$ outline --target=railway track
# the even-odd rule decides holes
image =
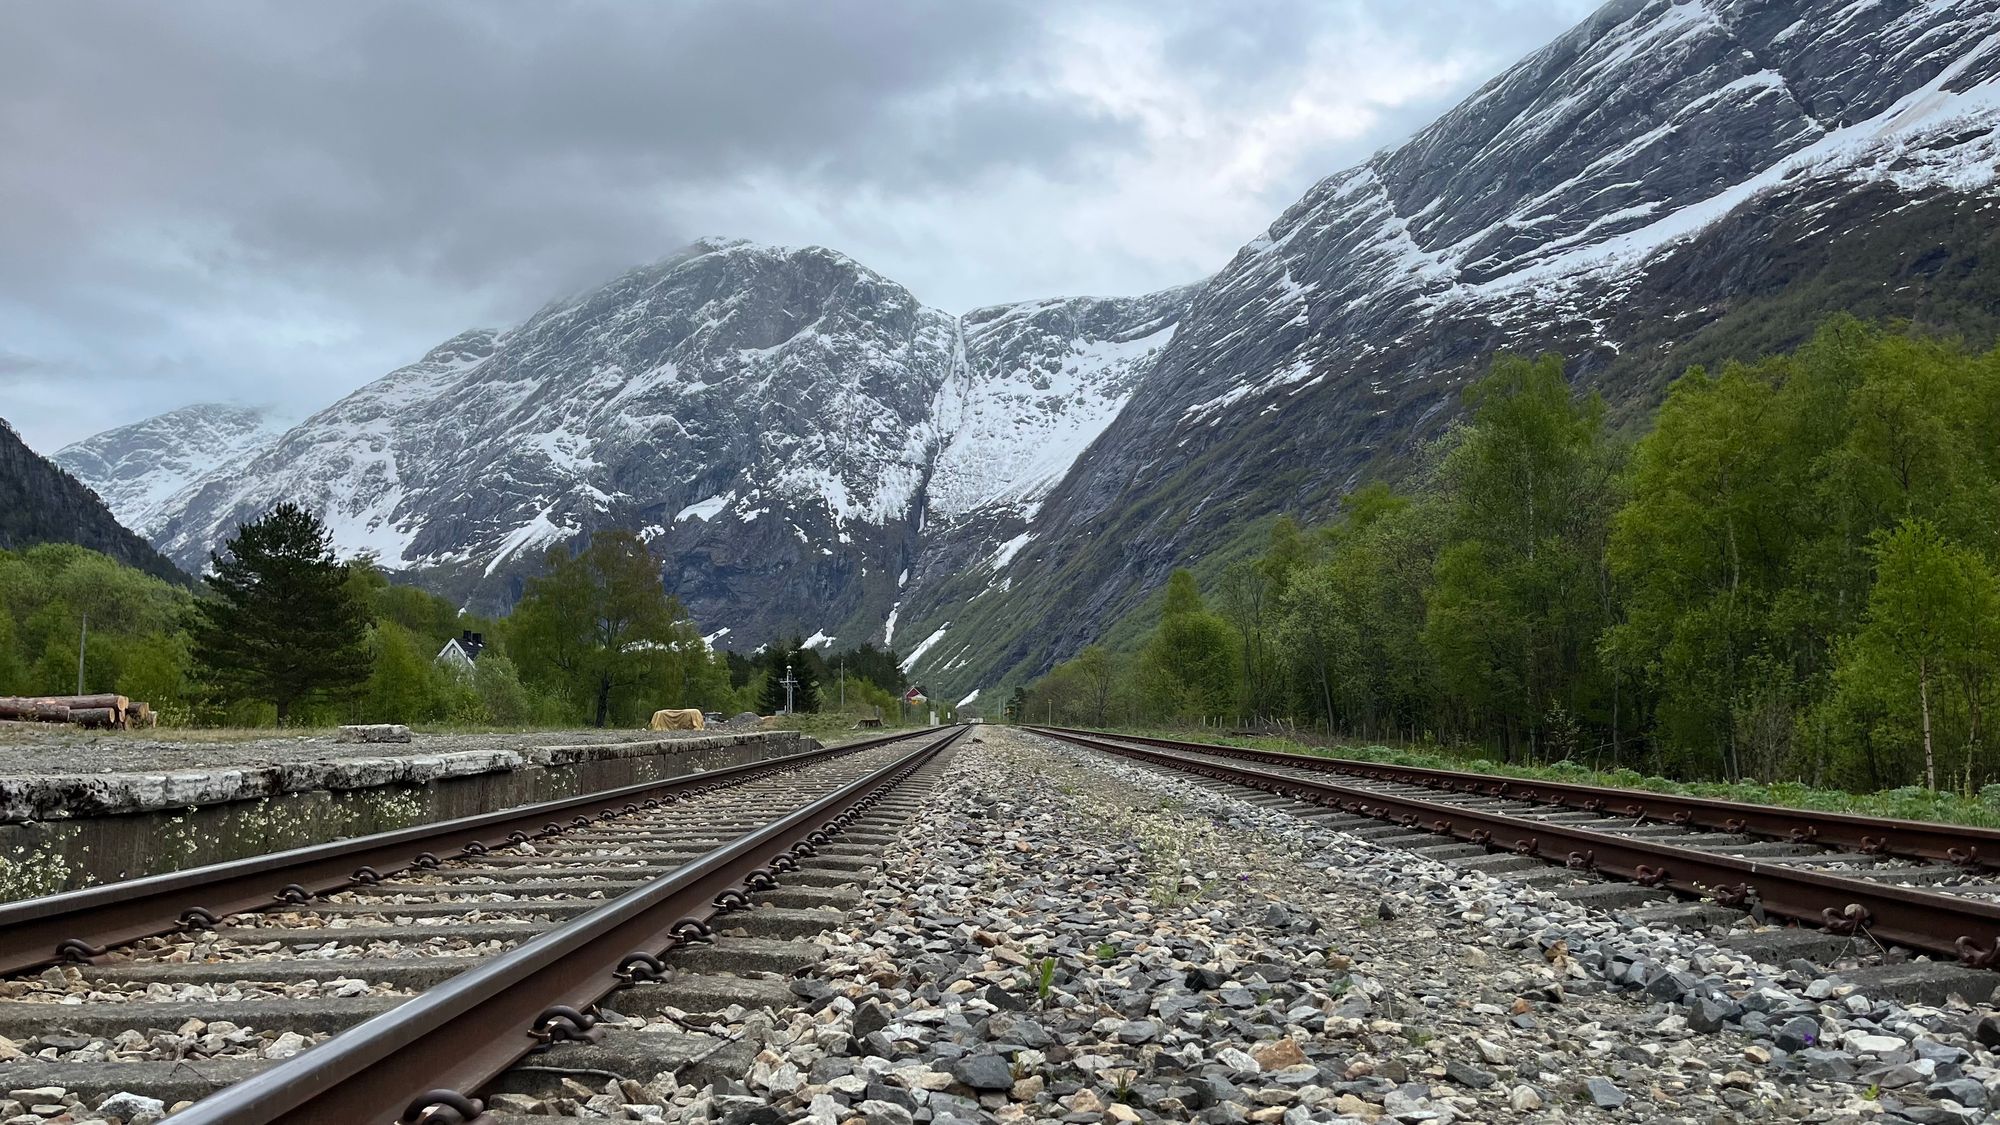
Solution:
[[[0,906],[0,1034],[23,1055],[0,1064],[0,1091],[28,1090],[90,1108],[116,1093],[185,1105],[171,1120],[198,1123],[300,1122],[490,1124],[549,1097],[630,1099],[643,1077],[701,1067],[747,1069],[749,1059],[709,1018],[792,1001],[781,978],[814,958],[806,939],[837,921],[873,850],[914,805],[913,788],[933,773],[963,728],[896,735],[696,775]]]
[[[1651,892],[1670,892],[1767,919],[1799,923],[1832,935],[1950,958],[1979,971],[2000,967],[2000,834],[1986,829],[1811,812],[1600,787],[1381,765],[1171,740],[1042,727],[1036,731],[1083,747],[1257,789],[1331,810],[1361,835],[1533,882],[1574,881],[1595,875],[1644,888],[1637,897],[1617,886],[1570,896],[1611,906],[1630,905]]]

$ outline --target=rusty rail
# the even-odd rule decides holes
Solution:
[[[1954,957],[1974,967],[2000,968],[2000,904],[1882,884],[1567,825],[1557,824],[1196,758],[1052,728],[1030,728],[1079,746],[1231,782],[1481,845],[1492,851],[1504,851],[1738,906],[1757,904],[1768,914],[1848,934],[1865,931],[1881,941]]]
[[[707,791],[923,734],[909,731],[715,770],[403,829],[0,905],[0,975],[63,962],[101,962],[110,948],[144,938],[209,927],[232,914],[292,908],[315,897],[529,839],[557,835],[579,823],[684,800]]]
[[[1108,738],[1163,748],[1416,785],[1470,794],[1551,804],[1602,814],[1825,847],[1865,854],[1948,862],[1971,869],[2000,869],[2000,830],[1761,805],[1550,780],[1513,778],[1463,771],[1395,765],[1167,739],[1053,727],[1035,727],[1045,732]]]
[[[433,1125],[486,1125],[493,1120],[475,1096],[483,1086],[527,1054],[557,1041],[594,1039],[600,1032],[592,1007],[614,991],[660,977],[660,956],[683,942],[703,940],[716,913],[747,904],[745,892],[768,884],[846,827],[907,776],[966,732],[961,726],[835,792],[691,861],[646,886],[453,978],[428,992],[197,1103],[174,1118],[186,1125],[373,1125],[397,1121]]]

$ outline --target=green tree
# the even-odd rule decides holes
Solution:
[[[787,693],[783,681],[788,674],[792,677],[791,708],[794,713],[816,713],[820,708],[818,685],[818,662],[811,650],[805,648],[802,638],[794,637],[787,640],[782,639],[767,646],[763,654],[764,676],[759,702],[760,710],[767,714],[780,714],[786,709]]]
[[[1990,558],[1996,546],[1990,512],[1997,466],[1986,434],[2000,374],[1995,352],[1976,358],[1954,343],[1876,329],[1836,316],[1794,353],[1711,373],[1696,367],[1676,382],[1634,458],[1629,501],[1617,517],[1609,559],[1625,590],[1622,614],[1601,640],[1606,658],[1646,691],[1663,767],[1683,772],[1777,776],[1780,770],[1868,783],[1886,763],[1877,758],[1893,741],[1892,730],[1856,717],[1866,692],[1856,670],[1884,654],[1861,652],[1850,643],[1869,604],[1877,534],[1909,517],[1927,520],[1946,536]]]
[[[1070,663],[1075,670],[1082,692],[1083,703],[1087,718],[1092,725],[1101,727],[1106,724],[1117,674],[1116,662],[1109,651],[1102,645],[1093,644],[1085,647]]]
[[[273,704],[279,723],[286,722],[300,703],[349,695],[367,679],[366,614],[350,592],[347,568],[334,559],[330,536],[318,519],[301,507],[287,501],[256,521],[240,526],[221,554],[212,553],[206,582],[211,594],[200,601],[194,631],[194,659],[208,683],[224,691]]]
[[[513,662],[500,652],[489,649],[481,654],[474,667],[473,682],[487,720],[499,725],[516,725],[528,722],[533,716],[533,708]]]
[[[1023,722],[1029,705],[1028,690],[1023,686],[1017,686],[1009,698],[1006,708],[1006,714],[1010,722],[1017,723]]]
[[[1605,440],[1601,399],[1573,396],[1558,356],[1543,356],[1533,361],[1502,355],[1490,375],[1467,390],[1472,419],[1440,467],[1456,544],[1439,558],[1436,599],[1446,606],[1482,606],[1475,621],[1488,632],[1477,643],[1490,653],[1504,644],[1514,667],[1503,672],[1480,661],[1441,661],[1441,688],[1468,709],[1475,698],[1494,709],[1511,753],[1518,737],[1534,755],[1542,719],[1554,706],[1574,715],[1594,710],[1603,681],[1595,644],[1607,616],[1599,580],[1611,516],[1616,506],[1617,451]]]
[[[1340,592],[1353,624],[1358,666],[1350,680],[1351,717],[1364,735],[1404,734],[1415,740],[1420,729],[1434,726],[1437,700],[1435,660],[1423,642],[1423,629],[1439,547],[1441,505],[1431,500],[1421,503],[1405,495],[1365,489],[1345,502],[1346,517],[1330,536],[1327,565],[1331,581]]]
[[[15,648],[15,628],[12,616],[4,602],[0,600],[0,694],[18,694],[25,691],[23,664]]]
[[[436,681],[447,674],[435,666],[424,642],[406,628],[392,621],[379,621],[370,632],[370,674],[360,696],[360,718],[367,722],[421,723],[439,718],[440,685]]]
[[[1193,573],[1183,569],[1172,572],[1166,588],[1161,620],[1146,644],[1141,657],[1143,690],[1157,713],[1180,719],[1216,718],[1230,712],[1236,700],[1238,671],[1234,637],[1227,623],[1206,609]]]
[[[133,638],[125,647],[116,683],[118,692],[133,700],[150,702],[156,710],[188,699],[193,691],[188,678],[191,665],[189,638],[184,631],[173,627]]]
[[[526,677],[557,690],[599,727],[605,727],[618,707],[629,703],[645,707],[684,705],[690,676],[689,661],[709,662],[706,648],[678,601],[663,591],[658,564],[638,536],[620,529],[596,532],[585,549],[573,556],[561,546],[549,550],[542,575],[529,579],[508,631],[508,649]],[[648,703],[631,691],[638,687],[659,695]]]
[[[1220,580],[1217,599],[1224,619],[1235,629],[1241,661],[1239,680],[1243,691],[1241,711],[1252,717],[1262,717],[1271,713],[1279,702],[1276,687],[1276,660],[1271,641],[1271,633],[1276,611],[1268,569],[1254,561],[1237,561],[1225,569]]]
[[[1306,567],[1293,575],[1287,589],[1278,639],[1311,710],[1316,710],[1329,732],[1340,729],[1342,715],[1335,694],[1345,695],[1344,681],[1351,675],[1358,645],[1349,606],[1328,567]]]
[[[12,661],[17,692],[35,694],[69,693],[76,690],[79,639],[85,617],[90,621],[84,680],[86,691],[127,691],[133,659],[141,659],[156,669],[161,656],[181,652],[184,673],[184,645],[160,645],[164,638],[181,635],[190,598],[186,591],[91,550],[69,544],[42,544],[17,554],[0,551],[0,610],[10,617]],[[181,686],[185,677],[178,674],[140,682],[149,694],[162,685]],[[181,695],[146,694],[134,696],[162,706],[181,702]]]
[[[1935,790],[1938,782],[1933,721],[1934,696],[1941,673],[1952,663],[1973,660],[1990,666],[1993,653],[1981,650],[1988,630],[1976,629],[1976,623],[1988,621],[2000,610],[2000,596],[1993,573],[1976,554],[1947,540],[1934,525],[1922,520],[1906,520],[1878,538],[1875,550],[1877,578],[1869,597],[1866,621],[1856,640],[1860,646],[1889,656],[1887,663],[1901,671],[1900,680],[1914,687],[1920,716],[1923,776],[1926,787]]]
[[[899,694],[907,687],[907,680],[900,666],[900,659],[892,648],[878,648],[869,642],[863,642],[826,662],[843,669],[850,685],[858,678],[868,681],[888,693]]]

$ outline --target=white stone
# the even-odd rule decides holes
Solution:
[[[1217,1052],[1216,1061],[1238,1073],[1251,1074],[1261,1073],[1263,1067],[1250,1054],[1238,1048],[1230,1047]]]

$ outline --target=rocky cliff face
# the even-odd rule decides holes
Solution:
[[[0,550],[18,549],[49,542],[76,543],[167,580],[184,584],[191,580],[134,533],[120,525],[101,500],[90,489],[55,464],[31,450],[5,421],[0,419]]]
[[[775,248],[721,240],[704,242],[580,297],[552,305],[513,330],[468,332],[180,489],[155,537],[174,558],[198,559],[242,522],[284,498],[305,501],[326,519],[342,552],[373,551],[382,563],[486,607],[509,604],[546,549],[608,526],[639,530],[663,560],[665,581],[712,634],[759,643],[780,629],[856,641],[881,636],[931,528],[1008,526],[1062,477],[1072,457],[1108,423],[1171,330],[1187,291],[1136,299],[1051,301],[987,309],[961,319],[923,305],[905,289],[832,250]],[[82,444],[117,446],[109,434]]]
[[[909,592],[902,627],[924,637],[947,626],[927,669],[946,691],[995,684],[1071,654],[1185,564],[1277,511],[1321,519],[1361,475],[1405,455],[1456,417],[1459,389],[1502,349],[1562,352],[1579,378],[1620,404],[1642,406],[1689,363],[1790,345],[1832,310],[1926,319],[1977,334],[1999,329],[1995,177],[2000,147],[2000,4],[1759,0],[1619,0],[1491,82],[1404,145],[1322,181],[1201,290],[1141,391],[1043,503],[1034,526],[990,584],[947,577]]]
[[[126,426],[106,431],[57,451],[51,459],[67,471],[90,484],[121,523],[145,536],[155,533],[184,503],[179,493],[226,465],[269,445],[283,429],[262,411],[221,404],[195,404]]]

